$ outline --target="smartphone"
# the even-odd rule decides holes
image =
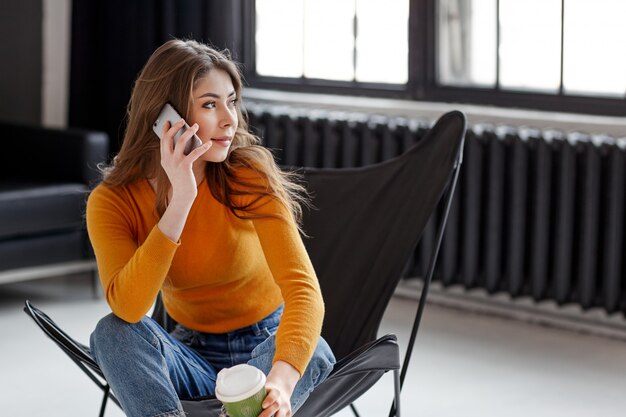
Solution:
[[[161,140],[162,138],[164,124],[169,121],[171,126],[178,122],[182,118],[172,105],[168,101],[163,107],[156,120],[153,124],[153,130]],[[202,145],[202,142],[195,133],[187,142],[184,150],[184,154],[187,155],[196,148]],[[175,144],[181,136],[190,126],[185,122],[184,126],[175,134],[174,140]]]

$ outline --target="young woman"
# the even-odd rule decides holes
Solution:
[[[122,147],[110,166],[103,169],[103,182],[91,192],[87,206],[87,224],[107,301],[113,313],[101,319],[91,337],[91,350],[128,417],[184,416],[180,400],[214,395],[217,371],[244,362],[255,366],[267,374],[267,394],[261,417],[287,417],[296,411],[312,391],[330,372],[336,359],[320,335],[324,309],[318,282],[299,234],[300,205],[305,201],[303,191],[290,174],[280,171],[269,152],[248,131],[239,106],[242,84],[236,65],[226,55],[195,41],[172,40],[157,48],[136,80],[128,107],[128,123]],[[184,120],[164,126],[161,141],[151,129],[166,101],[171,103],[191,127],[175,142],[174,137],[184,125]],[[160,291],[168,314],[179,323],[170,335],[146,315]],[[184,146],[195,133],[203,144],[185,156]]]

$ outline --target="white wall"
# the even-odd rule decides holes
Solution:
[[[41,112],[43,125],[53,127],[66,127],[68,119],[70,48],[71,18],[71,0],[43,0],[42,62],[42,107]]]

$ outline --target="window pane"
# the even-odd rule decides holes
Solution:
[[[437,31],[438,47],[437,51],[438,65],[438,80],[441,84],[456,85],[496,86],[496,25],[497,21],[496,12],[496,0],[438,0],[438,24]]]
[[[304,75],[309,78],[315,78],[352,81],[354,77],[354,61],[353,57],[354,45],[354,32],[355,0],[305,0],[304,58]],[[281,19],[285,19],[284,13],[280,13]]]
[[[408,22],[409,4],[408,0],[356,0],[357,5],[356,72],[356,81],[371,82],[394,83],[402,84],[408,82]]]
[[[502,87],[508,88],[538,90],[554,92],[558,91],[560,84],[561,4],[561,0],[500,0],[500,83]]]
[[[291,77],[301,77],[303,73],[303,52],[302,48],[303,38],[303,0],[256,0],[256,72],[261,75]]]
[[[567,93],[574,93],[623,96],[626,91],[626,54],[623,49],[626,44],[626,26],[623,21],[626,14],[626,3],[622,0],[565,0],[564,46],[564,88]]]

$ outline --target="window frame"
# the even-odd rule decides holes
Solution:
[[[585,95],[565,94],[561,89],[556,93],[531,92],[502,89],[497,85],[493,87],[453,86],[437,83],[436,36],[436,0],[409,0],[408,81],[405,85],[326,80],[320,79],[261,76],[256,73],[255,56],[255,0],[250,0],[243,3],[243,51],[244,76],[248,86],[256,88],[298,92],[377,97],[436,102],[457,103],[537,110],[612,116],[626,116],[626,97],[616,98]]]

